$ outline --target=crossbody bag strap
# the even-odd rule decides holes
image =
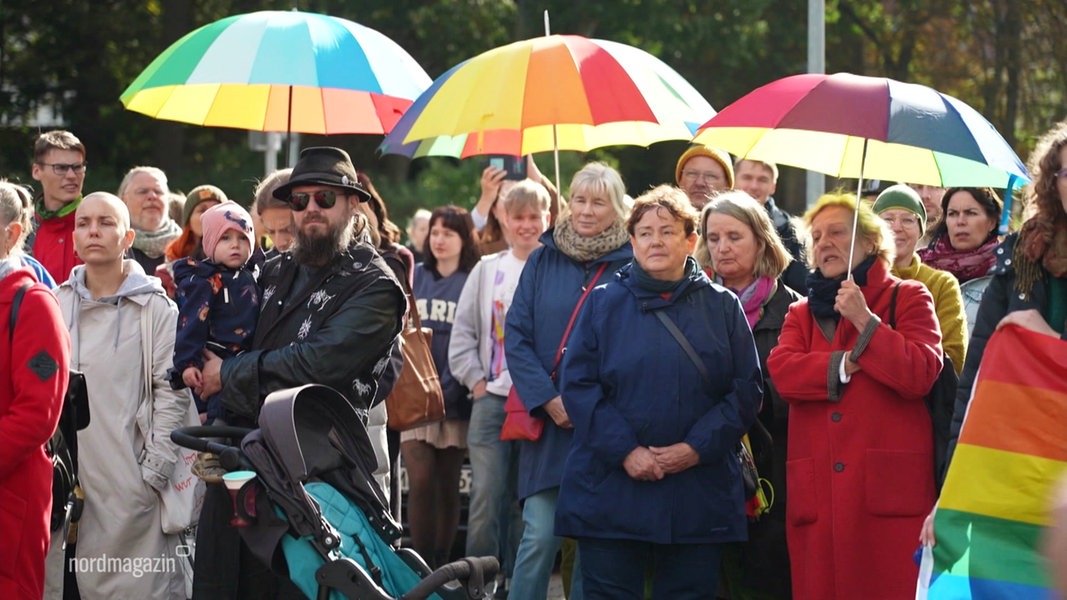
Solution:
[[[579,299],[574,309],[561,339],[560,344],[557,350],[552,370],[552,377],[554,378],[566,347],[566,343],[571,332],[577,316],[588,295],[595,286],[597,282],[607,267],[607,263],[601,263],[600,267],[588,284],[584,288],[583,293]]]
[[[705,366],[700,360],[695,350],[689,341],[685,337],[670,317],[666,315],[663,310],[652,311],[685,352],[701,375],[706,386],[711,387],[710,377]],[[758,432],[762,440],[769,440],[773,441],[770,433],[762,423],[758,417],[753,422],[751,431]]]
[[[702,376],[705,384],[710,387],[710,377],[705,366],[700,359],[690,342],[685,338],[683,334],[670,317],[665,314],[663,310],[652,311],[655,315],[682,348]]]
[[[897,297],[899,288],[902,282],[899,282],[894,285],[891,295],[889,309],[889,314],[888,319],[890,327],[895,330],[896,329],[895,312]]]

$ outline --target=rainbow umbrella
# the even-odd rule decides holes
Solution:
[[[937,507],[934,527],[937,543],[933,548],[924,547],[917,598],[923,600],[956,600],[1004,598],[1052,598],[1047,563],[1040,553],[1038,542],[1050,522],[1050,507],[1054,489],[1067,468],[1067,359],[1060,340],[1013,325],[998,328],[987,343],[958,442]]]
[[[388,133],[413,100],[429,86],[431,79],[407,52],[380,32],[342,18],[295,11],[264,11],[228,17],[196,29],[167,48],[133,81],[120,98],[126,108],[157,118],[201,125],[267,131],[319,134]]]
[[[1025,167],[1013,150],[990,123],[966,103],[922,85],[905,83],[886,78],[839,73],[795,75],[771,82],[735,101],[702,125],[693,141],[721,148],[740,157],[783,164],[832,175],[858,179],[857,202],[865,178],[941,186],[978,186],[1010,189],[1030,179]],[[856,210],[853,226],[853,243],[858,214]]]
[[[693,141],[718,147],[739,156],[789,165],[838,177],[878,179],[941,186],[982,186],[1002,188],[1029,181],[1028,172],[1016,154],[989,122],[966,103],[925,86],[876,77],[840,73],[795,75],[766,84],[732,103],[701,126]]]
[[[690,139],[698,126],[716,113],[712,107],[684,78],[660,60],[637,47],[574,35],[547,35],[496,48],[460,63],[441,76],[419,97],[379,147],[379,152],[416,157],[434,155],[461,157],[485,154],[521,155],[552,150],[586,151],[609,145],[648,145],[659,141]]]

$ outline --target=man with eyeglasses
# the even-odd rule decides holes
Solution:
[[[903,184],[898,184],[885,189],[877,198],[871,208],[888,224],[893,236],[896,252],[892,274],[902,279],[914,279],[924,284],[933,296],[936,312],[942,333],[942,344],[946,357],[950,359],[957,375],[962,370],[968,338],[966,319],[959,281],[952,274],[923,264],[916,252],[917,245],[927,226],[927,213],[921,197],[913,188]]]
[[[782,242],[794,259],[781,276],[786,285],[803,295],[807,294],[806,280],[808,272],[806,264],[804,247],[800,240],[790,214],[777,206],[772,195],[775,193],[779,171],[775,163],[739,158],[734,165],[737,188],[743,190],[765,208]]]
[[[699,211],[707,204],[710,195],[732,189],[734,185],[734,172],[729,154],[721,150],[704,145],[693,145],[682,154],[676,165],[676,181],[678,186],[686,192],[693,207]]]
[[[148,166],[135,166],[127,172],[120,184],[117,193],[126,205],[130,213],[132,228],[136,234],[128,256],[140,264],[148,274],[154,274],[159,266],[166,262],[166,247],[183,233],[181,226],[170,217],[169,204],[169,192],[167,176],[160,168]]]
[[[35,200],[35,228],[26,244],[35,259],[40,262],[55,281],[66,281],[73,267],[82,263],[73,249],[74,214],[81,201],[86,168],[85,148],[78,138],[68,131],[56,130],[40,134],[34,144],[34,160],[31,172],[33,179],[40,182],[42,190]]]
[[[921,199],[926,211],[926,221],[924,230],[928,233],[932,232],[942,217],[941,201],[946,190],[946,188],[938,186],[919,184],[908,184],[910,188],[916,192]],[[933,240],[925,234],[919,241],[919,247],[925,247]]]
[[[370,243],[367,220],[357,206],[370,198],[368,192],[361,186],[349,155],[338,147],[305,148],[286,183],[274,190],[273,197],[287,201],[292,211],[296,239],[292,249],[267,261],[260,279],[263,295],[260,318],[251,351],[223,360],[210,354],[204,364],[201,397],[220,392],[228,423],[254,427],[264,398],[273,391],[313,383],[328,385],[343,394],[358,411],[367,412],[374,398],[384,398],[377,388],[391,385],[395,372],[390,360],[406,311],[406,298],[395,276]],[[238,566],[238,557],[217,552],[219,537],[234,534],[227,524],[232,508],[222,486],[209,486],[208,495],[199,526],[193,597],[230,598],[260,597],[255,592],[273,590],[279,583],[264,570],[254,574]],[[205,562],[202,548],[212,548]],[[377,456],[387,456],[382,448],[375,448]],[[371,442],[375,445],[384,444],[384,436]]]

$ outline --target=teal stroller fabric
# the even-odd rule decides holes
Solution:
[[[363,512],[329,484],[322,482],[313,482],[304,485],[307,492],[319,505],[325,521],[333,526],[341,538],[340,553],[345,557],[351,558],[369,572],[380,568],[381,586],[390,596],[399,597],[416,585],[422,579],[376,532]],[[291,580],[310,598],[315,598],[319,587],[314,574],[325,561],[310,542],[310,536],[303,538],[284,536],[282,540],[282,547],[288,566]],[[335,590],[330,592],[330,600],[346,600],[341,593]],[[276,508],[276,512],[284,519],[284,514]],[[429,597],[437,600],[441,599],[436,594]],[[367,556],[373,564],[368,564]]]

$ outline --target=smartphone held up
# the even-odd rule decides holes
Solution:
[[[527,160],[525,156],[499,155],[488,155],[487,165],[491,166],[504,170],[506,174],[505,179],[510,180],[521,180],[527,178]]]

